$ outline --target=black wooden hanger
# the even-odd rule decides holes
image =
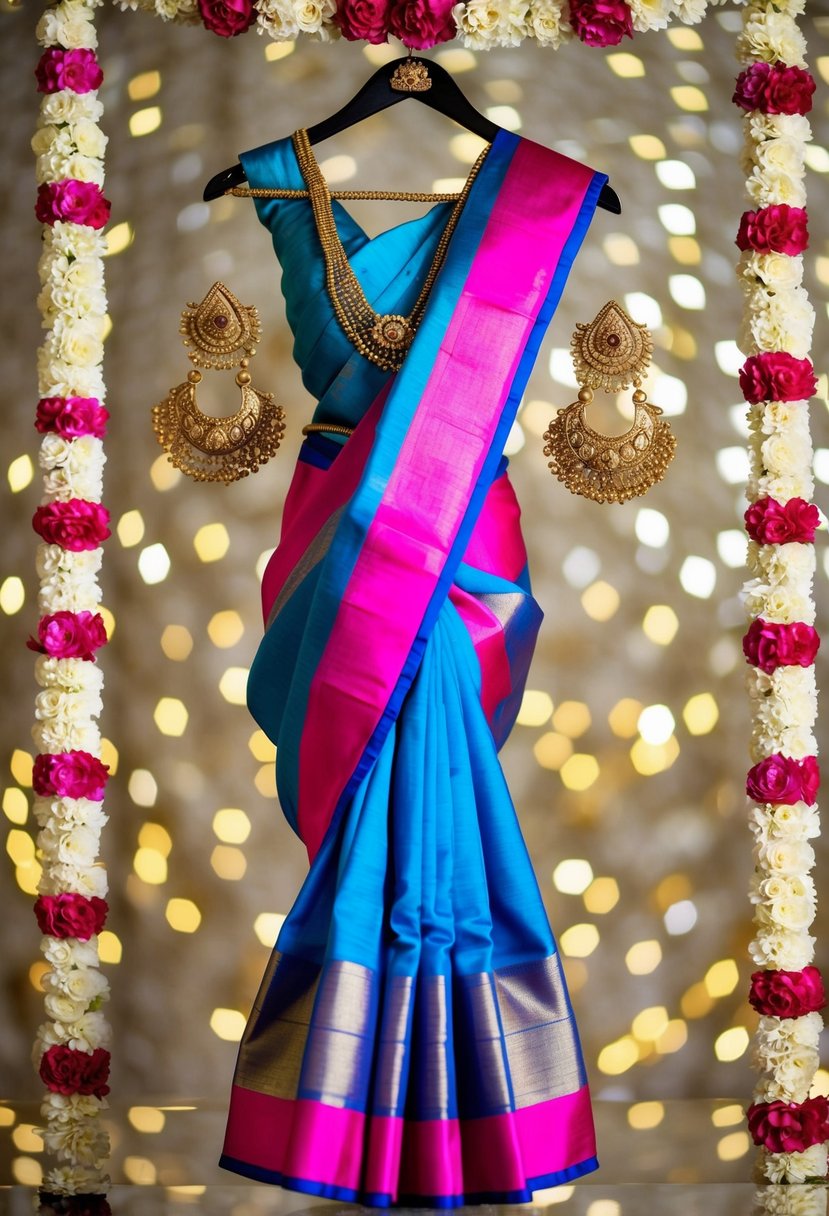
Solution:
[[[380,67],[342,108],[328,118],[308,129],[309,140],[312,145],[322,141],[368,117],[411,96],[455,121],[468,130],[491,143],[500,128],[473,107],[450,74],[435,61],[427,61],[431,87],[424,91],[404,92],[390,88],[390,78],[399,66],[412,61],[410,57],[394,60]],[[237,164],[211,177],[204,190],[203,197],[206,202],[219,197],[232,187],[241,185],[247,180],[242,165]],[[598,205],[615,214],[621,213],[620,201],[614,190],[606,183],[600,193]]]

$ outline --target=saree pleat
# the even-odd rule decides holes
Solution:
[[[517,714],[541,613],[530,592],[517,503],[498,453],[540,339],[592,210],[602,178],[557,157],[565,184],[527,209],[525,179],[535,180],[553,154],[508,135],[496,141],[471,192],[411,352],[397,377],[357,360],[332,318],[317,264],[298,281],[298,249],[310,242],[309,209],[293,202],[257,204],[285,269],[283,283],[299,361],[327,419],[357,425],[347,444],[314,435],[305,443],[285,507],[282,539],[262,582],[266,632],[251,671],[248,705],[277,746],[277,782],[284,813],[309,847],[310,871],[284,923],[240,1045],[221,1164],[238,1172],[305,1192],[382,1207],[403,1203],[452,1208],[468,1202],[530,1200],[533,1188],[571,1180],[597,1167],[585,1068],[558,954],[497,753]],[[440,207],[371,241],[340,207],[335,209],[344,243],[373,307],[403,313],[413,302],[446,217]],[[297,168],[286,140],[243,157],[250,183],[296,185]],[[508,247],[510,277],[488,278]],[[535,246],[543,233],[547,271],[535,271]],[[477,363],[469,327],[484,347]]]

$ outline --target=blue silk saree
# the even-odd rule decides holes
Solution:
[[[303,381],[319,402],[314,420],[355,428],[345,443],[316,433],[305,440],[285,505],[281,538],[263,579],[265,633],[251,670],[247,701],[254,717],[277,746],[277,788],[284,813],[309,850],[310,873],[282,927],[240,1046],[221,1165],[242,1174],[309,1193],[381,1207],[404,1203],[451,1208],[467,1203],[529,1201],[533,1190],[577,1178],[598,1166],[584,1063],[557,950],[496,752],[514,724],[541,616],[530,590],[518,510],[501,453],[539,346],[606,178],[562,156],[501,130],[475,176],[421,321],[399,372],[384,372],[355,351],[337,322],[326,288],[324,260],[308,200],[256,199],[259,218],[272,234]],[[341,206],[333,203],[339,234],[365,295],[378,313],[407,315],[415,301],[447,219],[448,203],[369,239]],[[293,144],[286,138],[241,157],[250,185],[304,188]]]

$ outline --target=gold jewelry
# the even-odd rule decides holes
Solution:
[[[389,80],[390,87],[394,90],[404,92],[421,92],[428,91],[432,86],[427,65],[422,61],[410,58],[398,65]]]
[[[327,289],[338,320],[347,337],[362,355],[384,370],[395,371],[401,367],[422,316],[432,286],[445,258],[449,242],[471,187],[489,149],[489,144],[480,154],[453,208],[437,246],[429,271],[409,316],[376,313],[367,299],[351,267],[336,228],[328,188],[312,152],[307,132],[301,128],[292,137],[299,167],[307,186],[325,261]]]
[[[623,502],[642,494],[662,478],[675,453],[676,439],[658,406],[648,403],[646,394],[641,388],[641,378],[650,364],[653,346],[648,328],[632,320],[618,302],[609,301],[590,324],[578,323],[571,341],[574,365],[580,388],[577,401],[559,410],[544,435],[544,455],[552,458],[547,466],[570,491],[598,502]],[[633,384],[634,419],[629,431],[620,436],[604,436],[588,426],[584,417],[586,406],[592,401],[594,387],[616,392]]]
[[[340,200],[354,200],[428,202],[441,202],[456,201],[461,197],[459,192],[408,192],[381,190],[354,190],[329,190],[329,198]],[[233,187],[223,193],[239,197],[295,199],[310,199],[309,189],[249,187]]]
[[[285,428],[283,407],[275,404],[273,395],[252,387],[248,357],[241,357],[235,379],[241,394],[240,408],[230,417],[214,417],[201,412],[196,401],[196,386],[203,378],[199,370],[190,370],[186,381],[172,388],[165,399],[152,408],[152,422],[156,437],[174,465],[197,481],[223,481],[226,485],[258,470],[279,448]],[[231,291],[217,281],[199,305],[190,302],[183,312],[180,330],[191,361],[205,368],[230,369],[241,351],[253,358],[261,330],[257,308],[241,305]]]
[[[227,370],[233,366],[244,356],[252,357],[256,352],[256,344],[262,335],[258,311],[255,307],[242,305],[232,292],[221,282],[215,282],[199,305],[190,301],[182,313],[180,329],[185,347],[192,347],[187,357],[199,367]]]
[[[305,425],[300,433],[304,436],[315,433],[331,433],[343,435],[347,437],[353,434],[354,429],[340,424],[314,423]]]

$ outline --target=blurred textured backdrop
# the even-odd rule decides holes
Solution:
[[[500,123],[605,170],[623,201],[621,217],[598,212],[531,381],[511,447],[538,598],[546,613],[522,721],[505,749],[504,762],[571,982],[596,1093],[627,1100],[748,1094],[749,846],[742,786],[748,761],[741,636],[743,418],[734,345],[740,310],[733,239],[743,202],[740,118],[731,103],[738,10],[712,8],[703,24],[645,36],[607,53],[573,44],[555,53],[531,46],[476,55],[450,46],[437,53],[476,105]],[[270,242],[247,199],[201,203],[203,183],[246,149],[321,119],[351,96],[383,52],[353,45],[281,47],[251,35],[229,41],[107,5],[98,11],[113,222],[107,267],[112,323],[105,362],[111,412],[105,497],[115,524],[104,562],[105,604],[116,624],[103,660],[106,676],[104,730],[117,771],[108,788],[104,854],[111,876],[113,1091],[134,1102],[164,1093],[222,1099],[229,1086],[236,1043],[279,924],[305,873],[305,853],[281,817],[273,791],[272,750],[243,707],[244,678],[260,633],[257,573],[273,545],[301,426],[312,410],[294,367]],[[5,831],[0,1060],[4,1097],[36,1097],[39,1088],[27,1058],[41,1010],[37,931],[31,910],[34,823],[27,813],[34,680],[25,638],[36,626],[35,538],[28,524],[39,496],[34,429],[38,226],[33,217],[34,27],[40,5],[0,9],[0,75],[6,100],[2,136],[4,402],[0,624],[5,665],[0,762]],[[547,472],[540,437],[555,409],[573,399],[568,336],[613,295],[654,329],[656,348],[650,395],[672,418],[680,449],[665,481],[644,499],[618,507],[572,498]],[[194,485],[171,470],[152,436],[149,410],[188,370],[178,333],[179,311],[218,278],[261,311],[264,333],[253,381],[282,400],[290,418],[286,447],[261,473],[230,488]],[[465,174],[481,145],[426,108],[409,101],[316,149],[330,182],[416,190]],[[803,19],[820,83],[809,162],[812,242],[806,279],[818,312],[814,363],[826,367],[829,222],[825,205],[829,154],[829,17]],[[201,404],[211,412],[231,412],[236,391],[229,376],[206,378]],[[406,203],[353,204],[370,233],[401,219]],[[826,402],[813,403],[818,486],[829,482]],[[819,538],[819,628],[827,599],[826,540]],[[613,403],[602,420],[619,432],[627,427]],[[817,936],[829,933],[825,898]]]

